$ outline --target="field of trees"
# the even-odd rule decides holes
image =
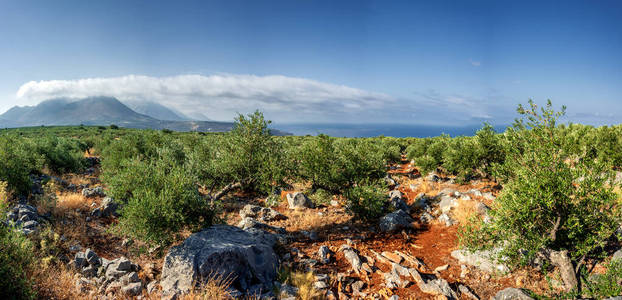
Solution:
[[[618,172],[622,170],[622,125],[597,127],[578,124],[558,124],[564,110],[555,111],[550,103],[541,108],[530,102],[528,106],[518,108],[519,120],[504,132],[496,133],[490,125],[485,125],[473,136],[418,138],[338,138],[326,136],[272,136],[268,127],[269,123],[260,112],[237,117],[235,129],[226,133],[182,133],[165,130],[136,130],[110,126],[38,127],[0,130],[0,211],[0,292],[1,298],[35,298],[42,295],[39,281],[42,265],[53,268],[64,263],[55,257],[64,252],[53,233],[43,231],[26,237],[13,229],[19,225],[6,221],[7,212],[19,202],[52,212],[46,217],[50,224],[63,223],[65,216],[56,212],[54,194],[54,177],[86,172],[97,158],[99,177],[107,195],[120,204],[118,219],[107,228],[112,234],[144,243],[148,247],[166,247],[180,243],[187,234],[223,222],[227,212],[223,207],[233,193],[264,199],[266,207],[281,202],[281,192],[301,189],[317,205],[326,205],[336,198],[358,224],[375,224],[379,218],[391,211],[387,173],[391,166],[407,161],[418,169],[416,176],[426,177],[433,174],[463,185],[475,180],[487,180],[499,186],[500,190],[487,220],[475,216],[459,226],[459,246],[475,251],[502,248],[500,255],[514,268],[527,265],[545,254],[554,258],[550,263],[560,269],[569,265],[572,273],[562,283],[572,286],[562,294],[554,293],[540,297],[576,297],[605,298],[622,294],[622,261],[607,262],[612,249],[620,246],[622,217]],[[605,264],[607,272],[599,276],[589,276],[597,263]],[[39,179],[44,193],[33,194],[34,181]],[[539,271],[546,275],[552,268],[545,263]]]

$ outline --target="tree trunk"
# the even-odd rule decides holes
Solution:
[[[219,191],[212,196],[210,197],[212,201],[216,201],[234,189],[242,187],[242,186],[241,182],[237,182],[235,183],[231,183],[229,184]]]
[[[559,270],[564,284],[564,288],[566,292],[572,291],[578,288],[578,282],[577,278],[572,262],[569,257],[566,249],[562,251],[550,251],[550,259],[553,265],[555,265]]]

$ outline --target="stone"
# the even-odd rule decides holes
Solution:
[[[407,204],[402,198],[403,197],[391,197],[389,202],[391,207],[394,210],[402,210],[406,212],[410,212],[410,208]]]
[[[110,279],[114,279],[119,278],[124,275],[130,272],[132,264],[127,258],[123,257],[112,260],[109,262],[106,268],[105,274],[106,278]]]
[[[154,281],[152,281],[148,284],[147,285],[146,289],[149,294],[150,294],[154,293],[157,289],[158,283],[155,279]]]
[[[100,259],[96,253],[89,248],[87,248],[84,253],[85,256],[87,261],[90,265],[97,266],[98,266],[101,264]]]
[[[93,188],[84,188],[82,191],[82,195],[87,198],[96,197],[104,197],[106,196],[104,191],[102,187],[97,187]]]
[[[494,300],[533,300],[533,298],[527,295],[523,290],[516,288],[507,288],[505,289],[500,291],[491,299]]]
[[[404,211],[400,209],[394,212],[388,214],[381,218],[379,224],[379,229],[383,232],[391,232],[402,229],[408,228],[412,228],[412,223],[414,220]]]
[[[236,225],[239,227],[245,230],[252,228],[262,230],[271,231],[277,233],[283,234],[287,232],[284,228],[280,227],[273,226],[262,223],[250,217],[247,217],[243,219]]]
[[[428,181],[434,182],[438,182],[440,181],[440,177],[436,174],[432,172],[432,173],[429,174],[424,178]]]
[[[562,251],[550,251],[550,259],[551,263],[557,267],[560,272],[562,279],[564,283],[564,288],[567,293],[575,289],[578,285],[577,279],[572,262],[569,257],[567,250]]]
[[[351,265],[353,270],[358,274],[360,273],[362,263],[360,258],[354,249],[348,246],[346,246],[342,248],[342,250],[346,259],[350,264]]]
[[[438,220],[443,223],[448,227],[451,226],[455,224],[455,222],[448,214],[444,213],[438,217]]]
[[[427,224],[431,222],[435,218],[432,215],[427,212],[423,212],[420,216],[420,218],[419,218],[422,223]]]
[[[83,252],[79,252],[75,254],[74,259],[72,262],[72,266],[77,270],[81,270],[83,267],[87,266],[87,262],[85,254]]]
[[[480,216],[486,216],[490,210],[490,209],[486,204],[479,202],[477,202],[474,207],[477,212]]]
[[[481,192],[482,191],[480,191],[476,189],[472,189],[467,192],[467,193],[473,195],[471,196],[481,197],[483,196]]]
[[[441,278],[430,280],[422,284],[418,284],[418,285],[422,292],[429,294],[436,295],[442,295],[450,299],[458,299],[457,294],[451,288],[446,280]]]
[[[324,281],[315,281],[313,285],[314,289],[318,290],[322,290],[327,289],[329,288],[328,284]]]
[[[121,288],[121,292],[126,295],[131,296],[137,296],[141,294],[142,290],[142,283],[140,282],[134,282],[126,285]]]
[[[293,209],[314,208],[314,205],[312,201],[304,194],[300,192],[295,192],[287,194],[287,198],[289,209]]]
[[[390,252],[385,251],[381,253],[383,257],[385,257],[391,261],[391,262],[399,264],[403,261],[403,257],[398,254]]]
[[[84,267],[81,271],[82,275],[83,275],[88,278],[93,277],[95,277],[97,274],[98,269],[96,266],[91,265]]]
[[[216,273],[233,278],[232,286],[240,290],[246,290],[250,288],[251,284],[260,283],[266,291],[272,288],[272,283],[276,277],[278,268],[278,258],[273,248],[277,241],[274,235],[256,229],[244,230],[230,225],[214,225],[202,231],[193,234],[181,244],[170,249],[165,258],[162,270],[160,285],[164,293],[178,294],[187,292],[192,289],[195,282],[199,283]]]
[[[490,192],[486,192],[488,193],[483,193],[483,196],[486,200],[493,201],[497,198]]]
[[[39,224],[37,221],[31,220],[22,224],[22,228],[27,229],[32,229],[36,228]]]
[[[435,274],[436,273],[444,271],[448,269],[449,267],[449,265],[447,264],[440,266],[434,269]]]
[[[614,260],[622,260],[622,249],[620,249],[616,251],[613,255],[611,260],[613,261]]]
[[[461,283],[458,287],[458,289],[461,295],[463,295],[470,299],[475,300],[479,300],[479,297],[474,293],[466,286],[462,284]]]
[[[318,256],[322,264],[328,264],[330,261],[333,254],[333,253],[325,244],[318,249]]]
[[[280,295],[279,293],[280,299],[293,297],[295,299],[296,295],[297,296],[299,289],[293,286],[288,285],[286,284],[282,284],[280,288]]]
[[[247,204],[241,209],[239,213],[242,219],[249,217],[251,218],[258,219],[264,222],[268,222],[278,220],[283,220],[288,218],[286,216],[271,208],[263,207],[251,204]]]
[[[359,280],[359,281],[354,282],[351,286],[352,290],[354,295],[358,295],[364,289],[365,285],[365,283],[364,282]]]
[[[492,249],[494,250],[476,251],[472,252],[467,250],[455,250],[451,252],[451,256],[459,261],[460,263],[473,266],[478,268],[485,272],[492,273],[498,273],[505,274],[510,271],[508,267],[502,263],[496,261],[495,257],[496,257],[501,249]]]
[[[439,207],[443,213],[447,213],[451,211],[454,208],[458,206],[458,202],[457,199],[447,195],[442,195],[439,203]]]
[[[418,208],[423,208],[427,206],[430,199],[424,194],[426,193],[419,193],[415,198],[414,200],[413,207]]]

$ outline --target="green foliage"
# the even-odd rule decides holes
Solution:
[[[31,182],[28,175],[35,170],[39,170],[41,165],[41,157],[35,154],[34,147],[29,141],[12,136],[0,136],[0,181],[7,182],[9,191],[19,194],[25,194],[30,190]]]
[[[438,161],[435,160],[432,156],[428,155],[424,155],[414,159],[414,161],[415,165],[419,167],[419,172],[420,170],[421,174],[426,175],[431,172],[435,171],[438,167]]]
[[[215,214],[213,204],[206,202],[199,192],[195,182],[195,178],[181,165],[163,154],[158,158],[151,161],[144,161],[133,159],[124,164],[124,170],[118,174],[121,178],[106,183],[110,186],[121,185],[128,186],[126,195],[129,195],[120,212],[121,216],[119,220],[118,229],[124,234],[150,243],[167,244],[175,240],[175,234],[184,229],[195,231],[201,228],[211,225]]]
[[[21,234],[6,226],[0,225],[0,298],[5,299],[35,299],[36,295],[33,287],[33,283],[29,277],[32,271],[34,260],[33,252],[34,248],[31,242]]]
[[[308,197],[313,201],[313,203],[317,205],[324,204],[329,204],[332,199],[332,194],[329,192],[323,189],[318,189]]]
[[[344,195],[346,199],[347,203],[346,209],[356,217],[368,221],[376,219],[383,214],[386,202],[386,186],[379,182],[374,182],[372,183],[367,183],[351,187],[345,191]]]
[[[36,152],[43,157],[44,165],[54,172],[61,174],[67,172],[76,172],[84,168],[85,164],[83,153],[86,147],[83,143],[79,143],[78,141],[66,138],[62,138],[51,136],[50,136],[37,140],[36,147]]]
[[[588,298],[603,299],[622,295],[622,260],[618,259],[613,261],[608,264],[606,273],[601,275],[596,276],[592,279],[587,281],[584,288],[584,293]]]
[[[538,111],[537,106],[530,100],[530,107],[526,109],[519,105],[518,111],[524,118],[516,122],[513,129],[506,133],[509,145],[504,168],[507,181],[491,212],[492,222],[473,227],[464,231],[461,237],[466,246],[478,248],[482,245],[504,245],[504,254],[516,263],[527,261],[534,257],[537,252],[544,249],[567,250],[575,264],[581,264],[584,257],[589,257],[599,251],[606,243],[617,227],[622,216],[617,201],[617,197],[610,184],[612,177],[610,166],[596,159],[585,159],[579,155],[568,153],[562,147],[564,137],[557,128],[557,120],[565,111],[555,112],[550,102],[543,108]],[[519,254],[519,250],[526,251],[526,255]]]

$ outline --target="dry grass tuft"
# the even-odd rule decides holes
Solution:
[[[182,300],[221,300],[232,299],[232,297],[228,290],[231,285],[233,281],[231,277],[224,277],[217,273],[214,273],[208,277],[208,279],[205,284],[203,284],[189,293],[183,296]]]
[[[94,200],[85,198],[81,193],[65,193],[57,195],[57,203],[56,205],[58,209],[65,210],[74,210],[78,209],[83,210],[89,209]]]
[[[55,265],[37,269],[36,273],[32,275],[34,277],[39,298],[44,299],[92,299],[92,297],[88,296],[88,289],[82,292],[77,289],[76,282],[80,276],[72,272],[72,271],[61,265]]]
[[[459,222],[459,224],[468,224],[473,217],[477,215],[477,211],[475,207],[476,201],[472,200],[468,200],[458,199],[458,206],[453,209],[453,218]]]
[[[312,300],[321,299],[322,295],[319,291],[314,289],[313,285],[315,281],[315,275],[311,272],[305,272],[307,273],[299,272],[295,272],[291,274],[290,280],[292,285],[298,288],[298,298],[302,300]]]

